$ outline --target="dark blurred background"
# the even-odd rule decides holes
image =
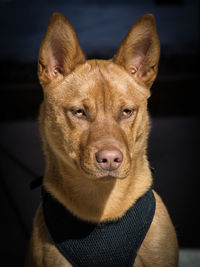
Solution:
[[[153,13],[156,19],[158,32],[161,43],[161,55],[159,73],[157,79],[152,88],[152,95],[149,102],[149,108],[152,119],[152,129],[149,144],[149,157],[151,164],[156,170],[154,176],[155,180],[154,185],[166,204],[176,228],[181,248],[187,248],[196,249],[200,248],[199,233],[199,188],[200,182],[199,158],[200,138],[199,73],[199,36],[200,28],[198,0],[98,0],[28,0],[0,0],[0,24],[1,28],[0,55],[0,138],[0,190],[1,216],[0,225],[1,247],[1,259],[7,262],[6,266],[22,266],[24,256],[32,225],[33,216],[40,199],[40,189],[30,190],[29,185],[31,181],[43,174],[44,165],[37,125],[38,108],[42,100],[42,91],[37,78],[37,58],[40,44],[51,15],[55,11],[63,13],[72,23],[78,35],[82,47],[88,58],[111,58],[118,48],[123,38],[133,23],[141,16],[146,13]]]

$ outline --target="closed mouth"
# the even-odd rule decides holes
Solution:
[[[97,180],[101,180],[118,179],[125,179],[127,177],[128,173],[128,172],[123,173],[123,175],[120,174],[119,171],[105,171],[99,172],[101,171],[97,169],[97,171],[92,171],[84,166],[84,165],[81,164],[80,166],[82,171],[90,177],[87,178],[92,179],[90,178]]]

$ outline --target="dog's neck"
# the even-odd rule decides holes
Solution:
[[[135,203],[137,199],[141,196],[151,187],[152,183],[151,171],[150,171],[146,157],[144,155],[136,161],[128,176],[124,179],[118,179],[112,178],[105,181],[91,180],[93,179],[82,176],[80,176],[68,167],[62,162],[56,162],[56,159],[51,158],[51,160],[47,166],[44,177],[44,185],[47,191],[48,191],[61,203],[74,214],[82,219],[96,222],[108,220],[113,220],[122,217],[127,210]]]

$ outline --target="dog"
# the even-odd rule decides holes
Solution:
[[[96,267],[100,266],[169,267],[178,266],[178,244],[175,230],[167,210],[160,197],[152,188],[152,175],[146,153],[150,125],[150,121],[147,109],[147,101],[150,96],[150,88],[157,75],[160,50],[159,39],[157,34],[154,16],[150,14],[143,15],[131,28],[122,42],[116,55],[111,60],[86,60],[81,48],[76,34],[71,24],[62,14],[54,13],[51,18],[39,51],[38,72],[39,79],[43,88],[44,100],[40,107],[39,126],[46,163],[42,189],[42,200],[34,218],[33,231],[25,266],[34,267],[58,267],[79,266]]]

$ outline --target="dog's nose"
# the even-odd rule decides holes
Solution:
[[[110,171],[115,170],[120,166],[123,160],[123,155],[121,151],[116,149],[114,150],[102,150],[98,151],[95,155],[96,156],[96,160],[99,164],[102,169]]]

